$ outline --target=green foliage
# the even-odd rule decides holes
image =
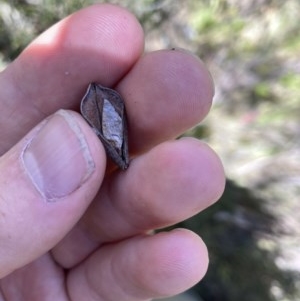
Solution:
[[[261,82],[263,83],[258,83],[254,88],[254,93],[255,93],[257,97],[263,98],[267,99],[266,98],[270,97],[271,93],[271,87],[266,83],[265,83]]]
[[[109,1],[101,0],[67,0],[63,1],[57,0],[38,0],[34,1],[18,0],[0,0],[0,60],[2,55],[4,61],[8,62],[14,59],[27,45],[35,37],[52,25],[62,19],[66,16],[86,6],[97,3],[103,3],[107,2],[120,5],[127,8],[133,12],[141,22],[146,30],[158,26],[168,18],[170,14],[168,7],[165,0],[113,0]]]
[[[30,2],[30,1],[13,0],[11,1],[0,1],[0,23],[1,27],[0,32],[0,50],[5,61],[11,61],[24,49],[31,40],[50,26],[63,18],[69,14],[95,1],[81,0],[68,0],[64,1],[54,0],[47,0]]]
[[[280,79],[281,81],[281,83],[285,88],[290,89],[295,91],[300,92],[300,76],[299,74],[289,73],[285,75]]]

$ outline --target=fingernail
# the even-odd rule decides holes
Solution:
[[[69,195],[75,191],[88,179],[95,169],[95,165],[89,149],[88,145],[82,132],[74,117],[66,111],[60,110],[49,119],[37,132],[25,148],[22,155],[24,166],[28,174],[34,185],[47,201],[52,201],[63,198]]]

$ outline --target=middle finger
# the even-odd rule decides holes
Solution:
[[[116,88],[124,98],[125,100],[129,123],[130,143],[130,149],[131,153],[140,153],[164,141],[172,139],[181,134],[188,129],[201,121],[207,114],[210,108],[214,91],[213,83],[210,74],[200,60],[195,56],[185,51],[179,50],[160,50],[145,55],[138,61],[127,75],[121,81]]]

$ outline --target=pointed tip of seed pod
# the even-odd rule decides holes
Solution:
[[[126,169],[129,167],[129,163],[127,163],[123,162],[125,163],[121,165],[123,166],[119,166],[122,171],[128,170]]]

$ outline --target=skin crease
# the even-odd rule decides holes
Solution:
[[[185,51],[162,50],[143,54],[144,41],[142,29],[134,16],[122,8],[107,4],[88,7],[68,17],[52,27],[31,43],[0,75],[0,192],[0,301],[87,301],[108,301],[112,300],[141,301],[178,294],[197,283],[205,274],[208,264],[208,253],[205,245],[199,236],[187,230],[181,229],[154,234],[153,230],[175,224],[200,212],[215,202],[222,194],[225,181],[222,165],[216,154],[205,144],[193,138],[173,140],[187,129],[202,121],[210,109],[214,90],[210,75],[199,59]],[[124,172],[106,165],[106,155],[101,143],[85,120],[76,111],[90,81],[116,89],[124,99],[128,116],[130,160],[130,167]],[[59,185],[50,186],[46,194],[40,191],[49,183],[36,181],[29,171],[34,169],[35,160],[34,145],[44,152],[50,147],[54,150],[37,164],[50,160],[50,170],[56,163],[56,157],[71,161],[62,170],[58,168]],[[54,172],[42,178],[54,181],[56,177]],[[68,173],[69,168],[71,176],[60,176]],[[64,189],[62,194],[54,189]],[[74,185],[75,177],[80,182]],[[40,167],[38,171],[48,173]]]

